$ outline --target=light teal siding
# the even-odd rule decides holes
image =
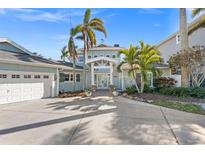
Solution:
[[[10,44],[6,42],[2,42],[4,43],[0,43],[0,50],[4,50],[12,52],[16,52],[25,53],[23,51]]]
[[[59,85],[59,91],[64,92],[70,92],[74,90],[74,86],[72,85],[75,83],[66,81],[62,82],[60,80]],[[80,82],[76,82],[75,85],[75,90],[78,91],[82,90],[83,88],[83,77],[81,72],[76,72],[76,74],[80,74]],[[71,72],[65,72],[68,73],[73,73]]]

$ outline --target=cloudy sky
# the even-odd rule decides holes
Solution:
[[[69,31],[70,27],[82,22],[83,16],[85,9],[0,9],[0,37],[7,37],[18,43],[32,52],[36,52],[48,58],[50,57],[56,59],[60,59],[60,51],[63,46],[66,45],[69,35]],[[147,43],[154,45],[158,43],[163,39],[177,30],[179,26],[179,9],[149,9],[92,9],[92,17],[100,17],[105,22],[105,26],[107,30],[108,35],[106,39],[101,33],[97,33],[97,41],[99,45],[104,39],[104,43],[111,45],[115,44],[119,44],[124,47],[128,47],[130,43],[137,44],[140,39]],[[191,18],[191,9],[187,9],[187,14],[189,23],[192,19]],[[82,47],[82,42],[79,41],[75,43],[80,47]]]

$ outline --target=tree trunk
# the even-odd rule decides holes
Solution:
[[[76,61],[74,57],[73,62],[73,76],[74,74],[73,81],[73,90],[75,93],[76,86],[75,88],[76,80],[76,73],[75,69],[76,65]]]
[[[142,74],[141,75],[141,88],[140,92],[143,93],[144,92],[144,88],[145,82],[144,82]]]
[[[87,89],[86,88],[87,80],[86,70],[87,58],[87,38],[85,32],[83,32],[84,46],[84,70],[83,75],[84,73],[83,77],[84,75],[83,86],[83,90]]]
[[[138,86],[136,75],[136,74],[133,70],[132,74],[135,81],[135,86],[138,92],[139,94],[140,92],[140,90]],[[132,67],[132,69],[133,69],[133,68]]]
[[[186,9],[184,8],[180,8],[180,28],[181,44],[181,51],[185,53],[186,52],[188,52],[189,48],[188,35],[187,24]],[[188,70],[186,66],[182,66],[181,69],[181,78],[182,86],[184,87],[188,87],[189,85],[189,77]]]

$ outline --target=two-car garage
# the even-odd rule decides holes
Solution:
[[[0,104],[23,101],[28,100],[50,97],[54,96],[55,83],[54,78],[54,74],[52,73],[46,73],[20,72],[16,72],[0,71]]]

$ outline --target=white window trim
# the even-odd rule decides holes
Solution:
[[[176,38],[176,44],[180,44],[181,40],[181,38],[180,34],[177,34],[175,40]]]

